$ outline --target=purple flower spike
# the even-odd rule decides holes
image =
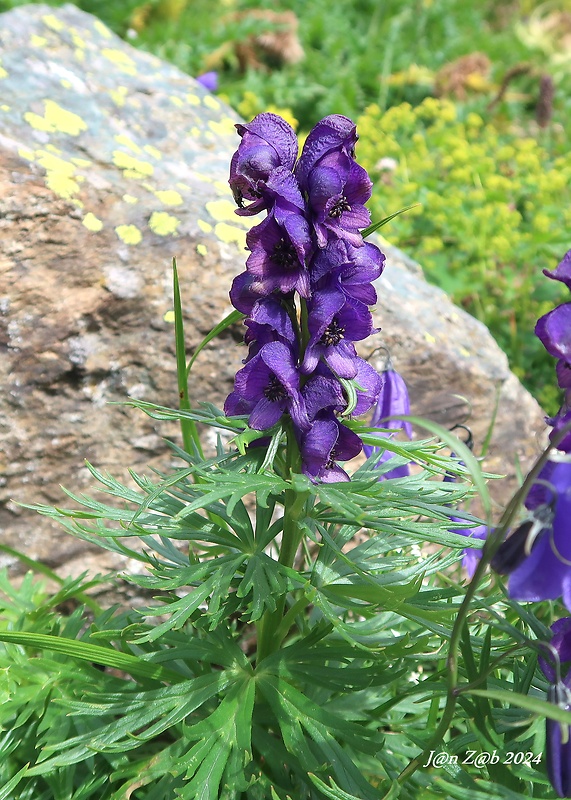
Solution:
[[[231,162],[229,183],[238,207],[237,213],[244,215],[253,215],[270,206],[271,200],[264,196],[265,183],[273,171],[280,167],[284,167],[291,171],[295,163],[298,150],[297,138],[291,126],[279,116],[271,113],[261,113],[251,123],[235,125],[242,140]],[[251,205],[244,209],[244,199],[252,201]]]
[[[302,431],[308,429],[309,423],[304,402],[299,389],[299,376],[291,349],[282,342],[271,342],[263,346],[259,352],[236,374],[234,395],[255,404],[250,415],[249,426],[255,430],[265,430],[277,423],[285,411],[289,412],[296,426]],[[229,412],[225,405],[225,414]]]

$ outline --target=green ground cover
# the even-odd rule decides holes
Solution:
[[[420,207],[394,220],[385,230],[388,239],[421,262],[429,278],[449,292],[455,301],[486,323],[509,356],[513,369],[549,412],[559,404],[551,379],[552,362],[532,333],[535,320],[553,304],[555,289],[539,278],[543,268],[553,268],[569,247],[571,157],[567,133],[571,116],[571,0],[541,3],[530,0],[466,3],[462,0],[339,0],[332,5],[324,0],[282,0],[279,11],[293,11],[299,23],[297,34],[306,57],[294,64],[284,63],[284,53],[262,54],[251,39],[265,32],[283,37],[288,26],[250,13],[254,10],[275,10],[275,3],[228,0],[78,0],[77,5],[98,16],[119,34],[195,76],[214,67],[219,74],[219,93],[246,118],[264,110],[285,111],[303,133],[325,115],[339,112],[357,119],[361,136],[359,156],[376,182],[370,209],[375,220],[416,202]],[[22,4],[17,0],[0,0],[1,11]],[[471,63],[456,60],[476,53]]]

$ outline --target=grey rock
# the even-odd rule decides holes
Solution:
[[[234,128],[237,115],[187,75],[118,39],[93,17],[70,5],[57,10],[34,4],[0,15],[1,100],[0,109],[0,354],[0,542],[73,573],[94,559],[83,542],[76,541],[48,520],[21,508],[17,503],[65,504],[60,484],[77,493],[92,483],[84,459],[122,479],[130,468],[166,467],[171,457],[162,437],[179,436],[175,426],[158,425],[141,413],[111,403],[133,397],[173,407],[177,402],[172,315],[171,260],[176,256],[181,280],[189,353],[231,309],[227,294],[232,280],[244,267],[245,234],[250,221],[236,217],[227,179],[229,160],[238,142]],[[419,267],[389,246],[387,268],[379,283],[377,322],[383,329],[378,339],[389,346],[396,366],[406,378],[419,407],[461,393],[472,407],[469,423],[480,442],[490,422],[496,390],[500,392],[500,405],[490,452],[489,469],[513,476],[516,455],[525,467],[536,452],[535,435],[544,428],[540,409],[509,371],[506,359],[483,326],[452,305],[443,292],[425,283]],[[192,386],[193,402],[207,398],[221,406],[244,355],[239,326],[209,345],[197,359]]]

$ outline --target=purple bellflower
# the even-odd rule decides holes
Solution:
[[[567,433],[562,440],[557,441],[571,421],[571,413],[568,396],[558,414],[546,421],[552,426],[550,438],[556,441],[557,450],[552,452],[531,489],[525,502],[530,515],[500,546],[491,564],[495,570],[509,575],[508,592],[510,597],[517,600],[535,601],[562,598],[567,608],[571,611],[571,433]],[[560,386],[566,388],[567,372],[571,363],[571,303],[565,303],[537,320],[535,331],[549,353],[559,359],[557,373]],[[571,289],[571,250],[553,272],[545,271],[547,277],[563,282]]]
[[[550,642],[550,647],[553,653],[552,659],[539,657],[539,664],[547,680],[551,683],[547,697],[548,701],[567,711],[571,711],[571,670],[565,668],[563,680],[561,676],[561,666],[571,661],[571,616],[557,620],[552,626],[553,636]],[[549,779],[558,796],[564,798],[571,798],[571,726],[546,718],[546,763]],[[555,667],[549,662],[554,661]]]
[[[366,171],[355,162],[356,127],[352,121],[337,114],[326,117],[309,133],[297,166],[298,143],[292,128],[276,114],[260,114],[250,123],[236,125],[242,141],[232,159],[229,182],[241,216],[266,211],[266,217],[248,232],[246,271],[235,278],[229,295],[233,305],[246,316],[248,354],[236,376],[234,389],[225,402],[226,415],[246,415],[251,429],[265,431],[283,419],[291,424],[300,449],[303,472],[314,481],[349,480],[349,476],[339,463],[351,459],[362,450],[362,441],[343,421],[344,414],[364,414],[377,400],[383,381],[373,368],[356,355],[355,343],[375,332],[369,307],[377,300],[373,283],[381,274],[385,258],[375,245],[364,242],[361,231],[371,220],[364,204],[371,194],[371,183]]]
[[[202,85],[206,89],[211,92],[215,92],[218,87],[218,73],[215,71],[209,71],[196,77],[196,81]]]
[[[409,422],[389,418],[395,416],[410,415],[410,401],[405,381],[390,365],[382,374],[383,381],[379,397],[370,422],[371,426],[379,426],[396,431],[403,430],[409,438],[412,438],[412,428]],[[393,457],[393,453],[385,449],[381,449],[370,445],[364,445],[364,451],[367,458],[376,453],[380,453],[380,457],[375,466],[379,467]],[[386,479],[407,477],[410,473],[408,464],[404,464],[382,474],[379,479]],[[392,434],[380,433],[375,434],[380,440],[389,438]]]

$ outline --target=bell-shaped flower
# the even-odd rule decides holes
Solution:
[[[492,561],[492,567],[498,571],[509,575],[508,593],[511,598],[520,601],[554,600],[561,597],[567,608],[571,610],[571,461],[568,455],[556,452],[544,466],[525,504],[531,515],[501,544]]]
[[[409,438],[412,438],[412,428],[409,422],[390,418],[396,416],[410,415],[410,401],[405,381],[397,372],[390,368],[381,373],[383,381],[378,400],[373,412],[370,425],[386,428],[396,431],[403,430]],[[393,457],[393,453],[381,447],[382,449],[369,445],[364,445],[364,451],[367,458],[378,452],[381,456],[375,465],[379,467]],[[381,475],[380,479],[407,477],[410,473],[408,464],[403,464]],[[380,432],[375,434],[380,440],[388,438],[391,434]]]
[[[277,423],[285,412],[289,413],[295,425],[299,430],[304,431],[310,427],[303,398],[300,391],[300,382],[293,351],[283,342],[276,341],[265,344],[255,356],[236,374],[234,396],[231,407],[235,408],[239,399],[254,403],[249,420],[249,427],[255,430],[265,430]],[[226,403],[224,411],[229,415],[230,409]]]
[[[551,627],[553,635],[548,645],[553,654],[550,658],[540,657],[538,661],[543,673],[551,685],[548,691],[547,701],[566,711],[571,711],[571,694],[570,690],[571,676],[568,665],[571,660],[571,617],[566,617],[556,621]],[[571,726],[546,717],[546,767],[551,784],[559,797],[566,798],[571,797]]]
[[[265,184],[273,171],[280,167],[284,167],[291,171],[294,167],[298,151],[297,137],[289,124],[277,114],[263,113],[258,115],[249,123],[235,125],[242,140],[231,161],[229,183],[238,207],[237,214],[242,215],[253,215],[266,208],[271,204],[271,199],[264,195]],[[252,201],[248,207],[244,207],[244,200]]]

